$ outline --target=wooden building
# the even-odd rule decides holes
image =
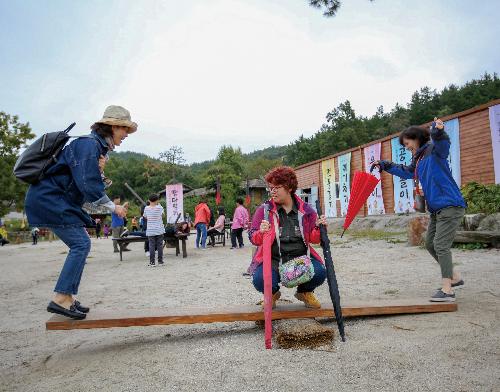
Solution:
[[[442,118],[443,122],[454,119],[459,121],[461,184],[464,185],[473,181],[485,184],[491,184],[495,183],[492,141],[489,116],[489,107],[500,104],[500,98],[462,112],[453,114]],[[391,139],[398,136],[399,132],[377,140],[312,162],[301,165],[296,168],[299,185],[298,194],[308,202],[313,204],[318,197],[324,210],[321,162],[333,158],[335,162],[335,178],[339,179],[338,157],[351,151],[350,184],[355,171],[365,171],[363,149],[376,143],[381,143],[381,160],[392,160]],[[383,198],[386,214],[394,214],[394,193],[392,176],[383,172],[381,178]],[[337,216],[341,217],[340,204],[337,191],[336,203],[337,207]],[[367,209],[366,204],[357,215],[367,216]],[[430,122],[422,125],[429,126]]]

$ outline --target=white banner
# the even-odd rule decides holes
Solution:
[[[406,179],[396,176],[392,176],[394,188],[394,213],[405,213],[414,212],[414,199],[413,195],[414,183],[413,179]],[[392,159],[393,163],[409,166],[412,160],[412,156],[411,152],[406,150],[405,147],[400,144],[398,136],[395,138],[391,139]]]
[[[448,157],[448,161],[451,172],[453,177],[455,181],[460,188],[461,184],[461,180],[460,157],[460,143],[459,122],[458,118],[457,118],[444,122],[445,131],[448,135],[450,139],[450,152]]]
[[[496,184],[500,184],[500,105],[496,105],[489,108],[489,115],[491,135],[493,154],[495,181]]]
[[[177,219],[179,212],[181,215],[178,222],[184,221],[183,206],[183,184],[172,184],[170,185],[166,185],[166,199],[167,219],[167,223],[173,224]]]
[[[335,179],[335,175],[334,158],[328,160],[322,161],[322,170],[323,190],[324,212],[326,217],[337,217],[336,200]]]
[[[379,182],[374,190],[368,198],[367,203],[368,211],[368,215],[374,215],[385,214],[385,209],[383,199],[381,181]],[[363,149],[365,162],[365,169],[368,173],[372,164],[376,161],[380,160],[381,147],[381,143],[377,143],[367,147]],[[375,169],[372,174],[380,180],[380,174],[378,169]]]
[[[337,159],[339,170],[339,193],[341,216],[346,216],[347,212],[348,205],[350,193],[350,172],[351,152],[345,154],[338,157]]]

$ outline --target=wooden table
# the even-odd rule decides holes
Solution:
[[[170,236],[164,236],[164,246],[170,245],[176,249],[176,256],[180,255],[180,242],[182,245],[182,257],[187,259],[187,250],[186,241],[189,234],[179,234],[174,235],[174,237]],[[120,256],[120,261],[123,260],[122,256],[123,250],[128,243],[140,242],[145,243],[148,239],[147,237],[137,236],[126,236],[128,237],[114,238],[111,240],[116,241],[119,248]]]

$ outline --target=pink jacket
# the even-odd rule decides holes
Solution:
[[[225,222],[225,217],[224,215],[220,215],[214,225],[214,226],[212,227],[220,232],[222,232],[224,228]]]
[[[294,196],[298,204],[299,214],[299,224],[301,225],[304,242],[309,247],[311,256],[323,264],[323,260],[311,244],[320,244],[320,231],[316,224],[317,215],[315,210],[296,195]],[[248,270],[249,274],[253,274],[257,266],[263,262],[263,235],[260,231],[260,225],[264,217],[264,205],[261,205],[256,211],[253,217],[252,225],[248,233],[250,242],[258,247],[253,258]],[[279,219],[277,215],[277,206],[271,199],[266,202],[270,210],[271,237],[275,240],[275,232],[273,215],[276,215],[279,224]]]
[[[247,228],[249,223],[250,218],[247,209],[243,206],[240,205],[235,209],[233,217],[233,222],[231,227],[232,229]]]

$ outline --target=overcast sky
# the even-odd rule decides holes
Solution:
[[[336,18],[325,18],[320,11],[309,6],[307,0],[248,0],[152,1],[0,0],[0,110],[19,115],[22,122],[29,121],[36,134],[63,129],[73,121],[77,121],[77,134],[86,133],[90,125],[101,116],[107,104],[117,104],[128,108],[140,129],[123,143],[120,149],[142,152],[154,156],[174,145],[183,146],[188,163],[214,158],[221,144],[232,144],[247,152],[273,145],[287,144],[302,134],[309,136],[319,129],[327,112],[348,98],[358,114],[371,115],[380,104],[388,110],[397,102],[407,103],[413,91],[426,85],[439,89],[451,83],[460,84],[483,73],[500,71],[500,0],[436,1],[344,0]]]

